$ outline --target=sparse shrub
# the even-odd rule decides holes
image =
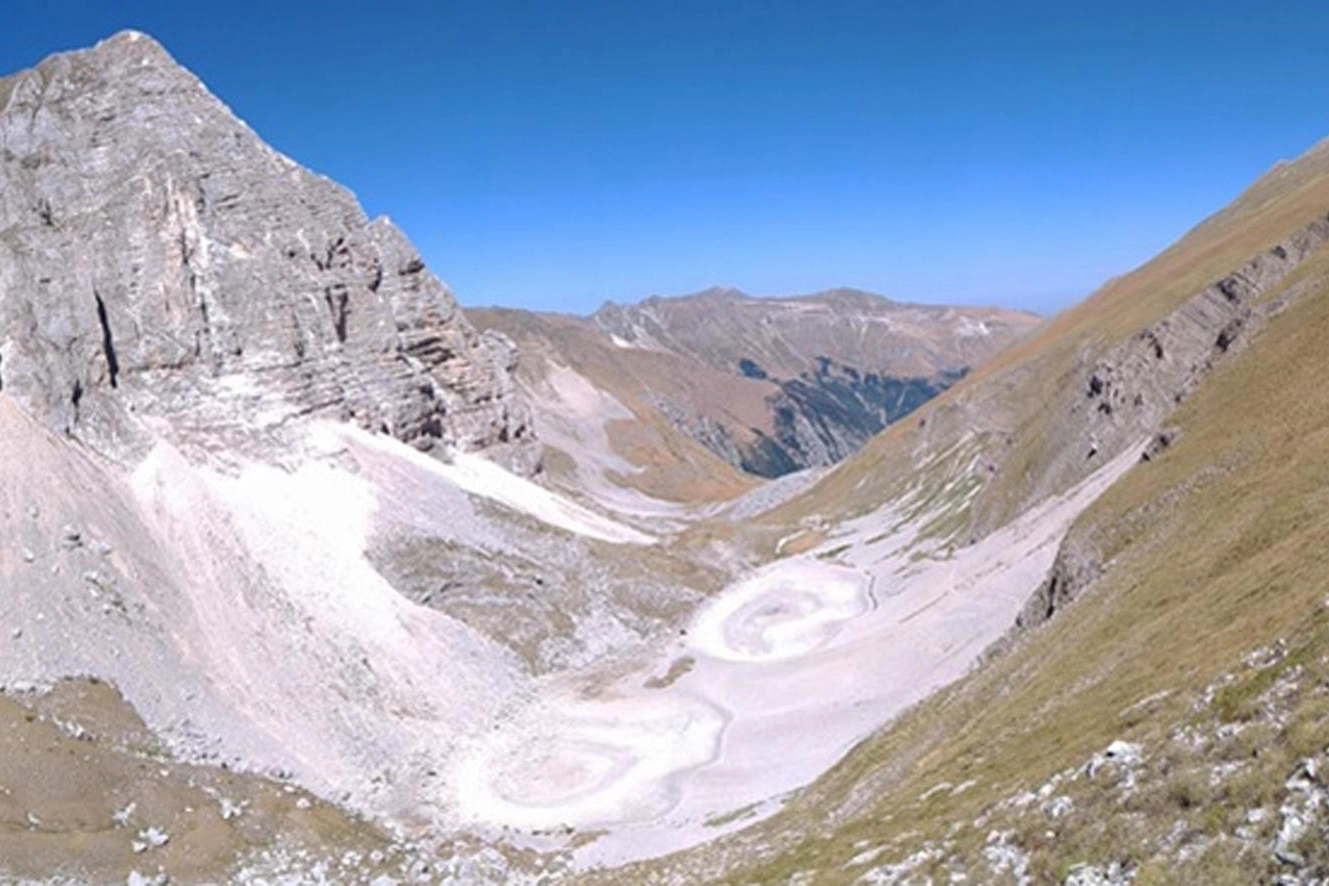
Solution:
[[[1286,742],[1289,753],[1296,758],[1312,757],[1325,747],[1326,739],[1329,735],[1329,724],[1315,718],[1319,712],[1304,706],[1299,708],[1294,718],[1286,728]]]
[[[1231,723],[1247,723],[1257,718],[1260,712],[1260,707],[1256,691],[1252,681],[1239,681],[1222,687],[1215,695],[1212,705],[1213,714],[1222,722]]]
[[[1253,723],[1228,740],[1234,751],[1231,759],[1257,759],[1266,758],[1278,748],[1278,729],[1272,725],[1267,723]]]
[[[1162,860],[1157,858],[1152,858],[1141,865],[1136,871],[1135,878],[1132,882],[1134,886],[1171,886],[1176,882],[1175,873],[1170,866]]]
[[[1225,806],[1219,803],[1212,803],[1205,808],[1201,817],[1201,827],[1207,836],[1213,837],[1228,832],[1228,821],[1230,810]]]
[[[1223,799],[1226,804],[1237,810],[1268,807],[1275,801],[1281,782],[1273,777],[1263,767],[1250,767],[1234,772],[1223,784]]]
[[[1214,793],[1204,772],[1193,769],[1175,771],[1167,781],[1167,797],[1175,805],[1184,810],[1198,809],[1211,801]]]
[[[1169,879],[1156,882],[1207,884],[1205,886],[1243,886],[1268,880],[1262,876],[1264,865],[1258,856],[1246,853],[1243,846],[1235,841],[1219,838],[1208,844],[1199,857],[1183,867],[1172,869]]]
[[[1029,853],[1028,858],[1028,872],[1034,883],[1062,883],[1065,879],[1065,872],[1069,867],[1051,847],[1045,847]]]

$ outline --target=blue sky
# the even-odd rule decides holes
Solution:
[[[850,285],[910,300],[985,302],[1054,311],[1160,250],[1280,159],[1296,155],[1329,132],[1329,12],[1316,4],[1157,3],[800,2],[337,2],[10,2],[0,30],[0,68],[9,71],[131,26],[150,32],[278,149],[353,188],[371,214],[388,214],[409,233],[434,271],[453,286],[463,302],[586,312],[599,304],[728,284],[763,295]]]

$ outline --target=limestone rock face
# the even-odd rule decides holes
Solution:
[[[1329,243],[1329,215],[1321,215],[1273,246],[1195,294],[1170,315],[1119,344],[1078,372],[1076,382],[1067,395],[1070,402],[1059,425],[1056,451],[1034,492],[1044,496],[1088,474],[1131,444],[1149,438],[1149,458],[1168,445],[1175,432],[1164,427],[1178,404],[1186,400],[1221,362],[1245,348],[1254,333],[1290,301],[1307,293],[1305,286],[1293,286],[1279,292],[1299,266]]]
[[[51,57],[33,69],[0,80],[0,385],[50,426],[114,449],[144,424],[209,445],[253,445],[295,417],[313,415],[349,420],[427,449],[437,444],[487,451],[514,469],[533,471],[539,458],[529,415],[512,382],[513,345],[499,334],[478,334],[402,233],[384,219],[369,221],[350,193],[272,150],[149,37],[128,31],[85,51]]]
[[[1047,495],[1061,482],[1081,477],[1133,444],[1147,438],[1141,457],[1145,463],[1159,457],[1179,436],[1178,428],[1165,424],[1177,406],[1193,394],[1222,360],[1246,347],[1257,330],[1292,301],[1317,291],[1303,283],[1278,291],[1300,265],[1329,244],[1329,215],[1321,215],[1228,275],[1199,291],[1170,315],[1114,347],[1080,374],[1084,381],[1070,392],[1075,404],[1063,414],[1069,417],[1059,426],[1060,444],[1035,490]],[[1074,527],[1062,542],[1050,573],[1025,606],[1016,623],[1017,632],[1039,626],[1063,610],[1100,577],[1106,564],[1090,523]]]

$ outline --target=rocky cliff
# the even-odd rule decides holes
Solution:
[[[87,50],[51,57],[33,69],[0,80],[0,385],[49,426],[110,450],[135,438],[134,415],[166,432],[214,445],[251,446],[295,417],[315,415],[349,420],[427,449],[436,444],[486,452],[526,472],[538,462],[531,423],[511,380],[513,346],[500,335],[477,333],[401,232],[384,219],[369,221],[349,192],[273,151],[149,37],[129,31]]]
[[[1171,442],[1164,425],[1177,406],[1190,396],[1217,365],[1242,348],[1256,330],[1302,291],[1294,287],[1273,298],[1300,266],[1329,240],[1329,216],[1322,215],[1195,294],[1173,313],[1122,342],[1080,370],[1063,406],[1064,419],[1054,443],[1056,452],[1034,493],[1042,495],[1084,474],[1135,441],[1150,436],[1155,449]]]
[[[1301,285],[1285,286],[1295,271],[1329,241],[1329,215],[1322,215],[1197,293],[1172,314],[1110,350],[1083,373],[1083,382],[1067,412],[1066,436],[1042,481],[1044,489],[1079,473],[1146,437],[1150,440],[1141,457],[1147,463],[1174,443],[1179,431],[1165,424],[1178,405],[1190,397],[1220,363],[1245,348],[1268,321],[1299,298],[1314,294],[1321,281],[1313,276]],[[1030,599],[1016,625],[1017,632],[1035,627],[1053,618],[1102,575],[1104,555],[1095,540],[1095,527],[1092,522],[1077,526],[1062,543],[1052,570]]]

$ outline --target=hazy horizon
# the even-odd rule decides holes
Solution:
[[[496,309],[533,310],[543,313],[552,313],[587,316],[610,304],[631,305],[654,299],[681,299],[704,295],[717,290],[728,290],[745,297],[757,299],[782,299],[811,297],[838,291],[855,291],[885,298],[894,302],[953,307],[989,307],[1008,308],[1045,317],[1055,313],[1056,309],[1046,312],[1017,307],[992,300],[987,301],[958,299],[942,301],[893,296],[849,285],[834,285],[812,290],[793,292],[752,292],[741,287],[727,284],[718,284],[693,291],[672,293],[649,293],[634,297],[608,298],[592,306],[580,309],[540,308],[529,308],[519,305],[473,302],[459,298],[465,309],[491,310]]]

